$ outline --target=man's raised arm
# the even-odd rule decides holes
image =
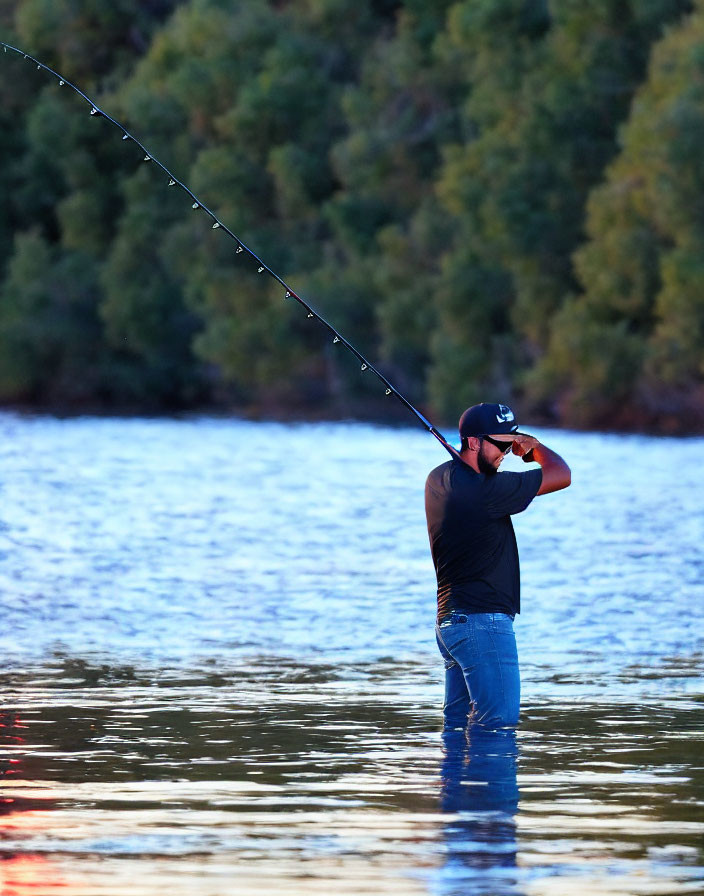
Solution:
[[[534,437],[526,435],[516,435],[512,449],[513,453],[523,458],[525,462],[535,461],[542,467],[542,484],[536,495],[545,494],[566,488],[571,484],[571,470],[562,457],[541,443]]]

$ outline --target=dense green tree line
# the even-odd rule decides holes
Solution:
[[[446,420],[480,398],[511,400],[527,411],[570,425],[704,427],[704,218],[699,211],[704,159],[704,13],[695,0],[186,0],[51,0],[0,0],[2,34],[78,84],[165,162],[259,255],[381,368],[409,398]],[[17,58],[4,56],[0,81],[0,168],[5,198],[0,215],[0,401],[63,405],[174,409],[209,403],[271,411],[380,413],[380,390],[293,305],[196,212],[105,123],[90,117],[76,96]]]

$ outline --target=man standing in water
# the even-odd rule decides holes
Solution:
[[[518,551],[510,515],[526,510],[534,497],[568,487],[572,479],[569,467],[560,456],[529,435],[518,433],[512,410],[504,405],[483,403],[467,409],[459,420],[461,443],[460,459],[452,459],[433,470],[428,476],[425,493],[426,511],[431,550],[438,583],[437,642],[446,667],[444,711],[444,730],[466,727],[468,720],[487,729],[515,726],[519,717],[520,683],[513,619],[520,610],[520,581]],[[497,471],[509,450],[527,462],[536,461],[541,467],[522,473]]]

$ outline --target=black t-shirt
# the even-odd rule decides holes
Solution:
[[[434,469],[427,478],[425,493],[426,513],[431,551],[438,582],[438,619],[452,612],[469,613],[500,613],[515,614],[520,612],[520,575],[517,545],[510,516],[526,509],[536,495],[542,482],[542,470],[536,469],[523,473],[503,472],[488,476],[475,472],[472,468],[458,460],[451,460]]]

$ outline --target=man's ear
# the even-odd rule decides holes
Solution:
[[[480,438],[472,436],[468,438],[468,444],[469,450],[474,452],[478,452],[480,448],[481,442]]]

